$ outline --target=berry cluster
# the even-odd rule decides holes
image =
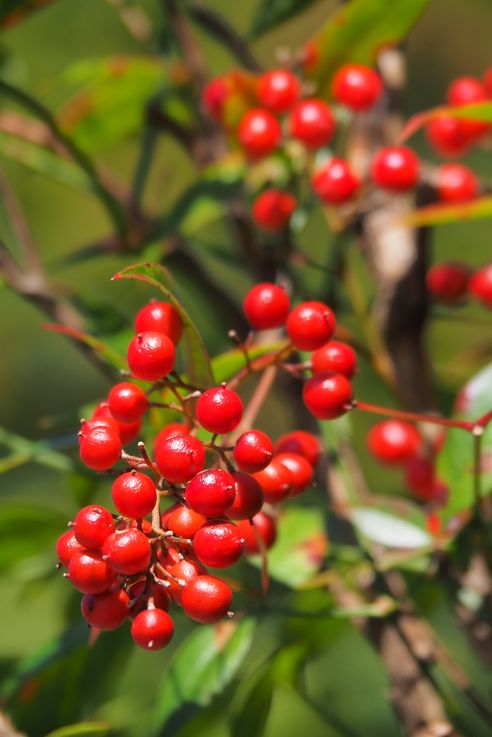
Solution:
[[[487,264],[473,272],[466,263],[450,261],[437,263],[430,268],[427,274],[427,287],[430,297],[448,306],[460,306],[470,297],[474,299],[485,308],[492,309],[492,264]]]

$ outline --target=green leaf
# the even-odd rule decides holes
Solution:
[[[72,461],[66,456],[50,448],[49,442],[43,441],[32,441],[17,435],[0,427],[0,444],[11,450],[11,454],[6,457],[0,459],[0,473],[10,470],[12,468],[27,462],[36,462],[58,471],[66,472],[72,469]]]
[[[481,122],[492,122],[492,102],[479,102],[461,106],[441,106],[433,108],[417,113],[409,118],[404,127],[400,135],[401,141],[405,141],[415,133],[431,119],[444,115],[460,119],[480,121]]]
[[[212,360],[212,368],[217,384],[230,379],[246,366],[246,361],[243,352],[238,349],[234,349],[215,356]],[[255,345],[248,349],[248,353],[250,360],[254,360],[272,353],[276,353],[286,347],[286,341],[279,341],[274,343],[266,343]]]
[[[372,541],[386,547],[405,549],[421,548],[431,544],[431,538],[425,530],[413,523],[378,509],[369,507],[360,507],[351,510],[351,520],[359,532]]]
[[[249,38],[255,38],[273,29],[278,25],[299,14],[317,1],[315,0],[263,0],[258,5],[254,16],[249,34]]]
[[[65,516],[52,509],[33,504],[12,502],[0,505],[0,570],[6,570],[14,566],[20,561],[40,554],[42,550],[51,546],[53,550],[53,570],[56,564],[55,543],[58,536],[66,529],[67,521]]]
[[[55,730],[46,735],[46,737],[91,737],[94,735],[107,735],[111,729],[111,725],[105,722],[94,722],[84,722],[65,726]]]
[[[176,308],[180,314],[183,325],[183,343],[185,355],[185,369],[190,382],[200,388],[204,389],[214,384],[214,379],[211,367],[210,358],[201,338],[189,315],[176,295],[177,289],[171,274],[161,264],[137,263],[124,269],[113,276],[113,280],[126,279],[132,279],[144,282],[158,289]]]
[[[9,28],[24,20],[32,13],[51,3],[54,0],[3,0],[0,10],[0,28],[5,29]]]
[[[469,202],[450,204],[440,203],[427,206],[413,210],[404,217],[404,222],[409,225],[414,226],[438,225],[468,221],[487,219],[492,218],[492,196],[487,195],[475,199]]]
[[[233,679],[250,649],[254,635],[255,623],[253,619],[244,619],[237,623],[228,622],[216,627],[201,627],[193,631],[176,652],[169,669],[165,674],[158,693],[153,734],[157,737],[171,737],[177,734],[180,727],[192,718],[199,708],[209,704],[214,695],[219,694]]]
[[[273,684],[272,675],[269,669],[258,677],[254,678],[252,685],[248,684],[249,687],[246,696],[243,700],[240,708],[235,711],[232,720],[232,734],[236,737],[261,737],[264,733],[265,728],[271,708],[273,695]]]
[[[48,324],[44,326],[46,330],[61,333],[84,344],[90,348],[114,369],[119,372],[119,371],[127,369],[127,364],[124,358],[117,352],[110,347],[102,340],[91,335],[75,329],[61,325]]]

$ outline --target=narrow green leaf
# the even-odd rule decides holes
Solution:
[[[12,451],[11,455],[5,458],[0,459],[0,473],[23,463],[30,462],[37,462],[53,469],[65,472],[71,470],[72,464],[69,458],[61,453],[51,449],[48,442],[44,441],[32,441],[17,435],[0,427],[0,443]]]
[[[443,115],[460,119],[480,121],[481,122],[492,122],[492,102],[481,102],[460,106],[441,106],[420,112],[412,116],[406,123],[400,136],[401,141],[405,141],[415,133],[430,120],[436,117]]]
[[[43,550],[52,547],[53,551],[53,570],[56,564],[56,556],[54,548],[57,537],[65,530],[67,521],[65,516],[52,509],[33,504],[12,502],[0,505],[0,570],[6,570],[14,566],[20,561],[40,554]]]
[[[297,15],[315,3],[317,0],[262,0],[258,5],[254,16],[249,34],[249,38],[256,38],[273,29],[278,25]]]
[[[372,541],[384,546],[398,549],[417,548],[427,546],[431,543],[431,539],[427,532],[417,525],[376,508],[366,507],[360,507],[352,510],[351,517],[354,526],[366,537]]]
[[[247,365],[243,352],[237,349],[223,353],[213,358],[211,363],[213,371],[217,384],[223,381],[227,381],[231,378]],[[255,345],[248,349],[248,354],[251,361],[260,358],[269,354],[278,352],[287,345],[286,341],[280,341],[273,343],[267,343]]]
[[[121,355],[111,348],[103,341],[91,335],[75,329],[60,325],[50,324],[45,324],[45,329],[51,331],[61,333],[88,346],[90,348],[103,359],[113,368],[118,371],[127,369],[127,364],[125,360]]]
[[[91,737],[94,735],[105,735],[109,733],[112,726],[105,722],[94,722],[83,722],[62,727],[53,731],[46,735],[46,737]]]
[[[254,679],[252,686],[249,687],[246,697],[241,704],[241,708],[236,711],[232,719],[232,734],[236,737],[262,737],[266,726],[272,703],[273,693],[273,684],[272,675],[269,668],[267,671]]]
[[[468,202],[453,204],[435,204],[416,209],[412,211],[404,218],[404,222],[409,225],[414,226],[438,225],[485,219],[490,219],[492,216],[492,196],[487,195]]]

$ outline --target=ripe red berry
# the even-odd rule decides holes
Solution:
[[[241,519],[249,519],[259,512],[263,505],[264,499],[263,491],[257,480],[251,475],[241,472],[234,472],[232,475],[234,480],[235,488],[235,497],[232,505],[227,512],[227,516],[234,520]]]
[[[290,496],[297,496],[303,492],[311,485],[313,478],[313,469],[310,463],[304,456],[289,452],[284,452],[275,456],[275,460],[288,468],[292,475],[292,481],[290,485]]]
[[[382,83],[380,78],[376,71],[369,67],[358,64],[347,64],[338,69],[334,77],[332,85],[332,92],[335,99],[340,103],[345,105],[356,112],[364,111],[373,107],[378,100],[382,92]]]
[[[79,543],[72,530],[68,530],[59,537],[56,546],[56,551],[59,561],[64,567],[68,567],[71,559],[75,553],[83,550],[83,546]]]
[[[193,620],[205,624],[211,624],[216,623],[225,617],[229,610],[232,602],[232,592],[228,585],[223,581],[217,578],[206,575],[202,575],[194,578],[184,587],[182,595],[182,603],[183,609],[187,616]]]
[[[458,107],[475,103],[484,102],[488,101],[488,94],[485,85],[479,80],[470,76],[463,76],[455,79],[450,85],[447,92],[447,101],[449,105]],[[488,123],[480,121],[463,119],[462,122],[467,135],[472,139],[475,140],[484,134],[491,127]]]
[[[489,98],[492,97],[492,68],[489,68],[484,71],[482,79],[485,87]]]
[[[419,432],[413,425],[405,421],[391,419],[378,422],[370,429],[367,439],[367,443],[369,450],[376,459],[382,463],[388,465],[396,465],[404,463],[412,457],[417,454],[422,444]]]
[[[275,456],[281,453],[295,453],[306,458],[313,467],[319,462],[322,451],[322,447],[320,442],[315,436],[308,432],[301,430],[296,430],[281,436],[276,442],[274,446],[274,452]]]
[[[355,352],[348,344],[335,340],[331,340],[320,348],[313,352],[311,359],[312,370],[315,374],[328,371],[342,374],[350,379],[354,376],[357,366],[357,360]]]
[[[151,551],[151,546],[149,540],[145,534],[136,528],[129,528],[125,530],[119,530],[115,532],[105,540],[102,549],[103,555],[111,569],[119,574],[126,575],[132,575],[146,571],[150,563]]]
[[[316,169],[312,177],[312,188],[316,195],[325,203],[329,205],[338,205],[342,204],[351,198],[357,191],[360,185],[359,179],[352,171],[346,161],[340,158],[332,158]]]
[[[185,496],[187,502],[190,508],[201,515],[212,517],[222,515],[230,508],[234,501],[235,495],[235,491],[234,480],[230,473],[220,469],[206,469],[195,475],[190,481],[186,489]]]
[[[289,122],[290,132],[291,136],[298,139],[308,148],[320,148],[328,144],[332,140],[335,130],[335,121],[331,110],[327,103],[322,100],[313,98],[298,102],[292,110]]]
[[[416,455],[406,462],[405,469],[405,482],[410,491],[418,498],[424,500],[428,500],[432,498],[435,486],[435,465],[432,459]]]
[[[469,167],[456,163],[449,163],[439,167],[437,178],[437,190],[439,198],[442,202],[457,203],[472,200],[477,196],[479,188],[478,180],[475,174]]]
[[[97,594],[85,594],[82,599],[81,604],[81,611],[84,618],[90,625],[100,630],[107,631],[116,629],[121,626],[128,616],[129,612],[129,597],[126,591],[120,588],[117,588]]]
[[[133,622],[131,628],[131,635],[135,643],[142,648],[151,651],[162,649],[170,642],[174,633],[174,625],[172,619],[163,609],[154,608],[152,609],[147,609],[138,613]]]
[[[252,288],[247,294],[243,302],[243,309],[246,317],[250,325],[256,330],[262,330],[280,327],[285,323],[290,309],[290,300],[283,288],[273,283],[259,283]]]
[[[147,381],[155,381],[163,378],[174,368],[175,354],[174,344],[164,333],[154,332],[144,332],[136,335],[129,344],[127,358],[130,370],[135,377]]]
[[[199,397],[196,407],[196,416],[198,421],[202,427],[212,433],[217,434],[229,433],[236,428],[241,419],[243,411],[243,405],[239,396],[233,391],[224,386],[220,386],[207,390]]]
[[[253,474],[253,476],[259,484],[263,492],[265,502],[272,504],[278,503],[287,498],[290,494],[293,482],[293,477],[291,471],[283,464],[277,461],[275,455],[268,466],[260,472]]]
[[[331,372],[326,372],[315,375],[306,382],[303,389],[303,399],[306,406],[313,415],[319,419],[327,420],[336,418],[342,415],[351,408],[352,400],[352,391],[351,384],[345,376]]]
[[[190,480],[193,476],[203,469],[205,462],[205,450],[203,444],[196,438],[190,435],[180,434],[176,434],[168,437],[158,444],[155,450],[155,461],[158,468],[163,477],[172,483],[185,483]]]
[[[144,391],[138,386],[129,382],[123,382],[113,386],[108,395],[108,405],[110,413],[115,419],[119,423],[131,424],[140,421],[147,409],[148,405],[148,400]]]
[[[276,114],[282,114],[288,112],[299,98],[301,90],[299,81],[292,72],[285,69],[273,69],[263,74],[258,81],[258,98],[261,105],[265,108]]]
[[[247,112],[241,119],[238,130],[238,141],[248,157],[253,159],[265,157],[271,153],[278,147],[281,137],[281,130],[279,122],[268,110],[264,110],[260,108],[255,108]]]
[[[76,515],[73,525],[73,532],[79,543],[84,547],[88,549],[95,549],[100,548],[106,538],[115,530],[115,526],[112,514],[106,508],[94,504],[82,508]]]
[[[323,303],[315,301],[310,301],[302,303],[293,309],[288,316],[286,324],[287,333],[290,340],[294,347],[300,350],[311,351],[318,349],[331,338],[335,328],[335,318],[333,313],[327,305]]]
[[[98,594],[109,589],[115,580],[115,575],[113,571],[99,553],[94,551],[82,551],[74,553],[68,566],[68,572],[67,576],[74,588],[83,593],[92,594]]]
[[[163,579],[169,584],[168,590],[169,594],[176,603],[181,604],[184,587],[177,582],[179,581],[187,585],[192,580],[198,576],[206,573],[206,569],[196,560],[191,560],[188,558],[166,566],[165,569],[171,577]]]
[[[90,468],[97,471],[105,470],[113,466],[120,458],[122,446],[118,427],[115,422],[114,425],[101,423],[95,426],[90,421],[82,424],[79,434],[79,447],[80,457],[84,464]]]
[[[135,439],[140,433],[142,424],[140,420],[130,423],[125,423],[116,421],[111,412],[109,406],[109,402],[105,401],[98,404],[94,411],[93,416],[90,422],[101,419],[111,420],[110,424],[117,427],[120,439],[122,445],[126,445]]]
[[[426,127],[426,135],[429,142],[434,149],[442,156],[459,156],[465,153],[472,142],[462,119],[459,119],[445,113],[434,116],[430,119]]]
[[[232,522],[211,521],[199,529],[196,533],[193,540],[193,550],[199,560],[205,565],[216,568],[225,568],[230,566],[237,562],[244,552],[244,541],[236,526]]]
[[[251,473],[259,471],[265,468],[269,463],[273,454],[273,444],[269,437],[263,432],[259,430],[251,430],[244,433],[237,439],[233,453],[234,461],[240,470]]]
[[[472,276],[469,283],[469,290],[471,295],[486,308],[492,308],[492,263],[477,270]]]
[[[115,479],[112,488],[112,495],[113,501],[119,513],[126,517],[134,519],[141,519],[151,513],[155,505],[157,498],[156,488],[154,483],[149,477],[142,473],[132,470],[121,475]]]
[[[160,301],[153,301],[140,309],[136,316],[134,324],[136,333],[155,332],[165,334],[171,341],[174,345],[178,344],[182,333],[183,325],[180,314],[174,305]]]
[[[182,434],[189,434],[189,428],[186,424],[179,422],[170,423],[162,428],[157,435],[154,440],[154,449],[163,441],[173,435]]]
[[[414,188],[418,181],[420,168],[419,160],[412,150],[403,146],[394,146],[381,149],[375,156],[372,162],[371,169],[371,175],[375,184],[382,188],[392,192],[399,193],[406,192]]]
[[[199,528],[207,521],[206,517],[181,503],[177,503],[167,510],[161,516],[161,526],[172,531],[176,535],[183,538],[192,539]]]
[[[427,288],[430,294],[433,298],[446,304],[453,305],[461,303],[467,295],[470,276],[470,270],[467,264],[456,262],[444,262],[433,265],[429,270],[426,277]]]
[[[250,520],[241,520],[237,522],[237,527],[245,541],[245,553],[248,555],[256,554],[261,552],[260,544],[266,551],[272,547],[276,539],[277,532],[275,520],[271,516],[261,511]]]
[[[288,225],[290,218],[296,207],[296,198],[288,192],[273,188],[270,188],[261,193],[256,199],[253,204],[252,213],[253,218],[257,225],[265,230],[274,232],[282,230]]]
[[[202,102],[206,111],[211,118],[217,122],[221,122],[222,118],[224,104],[229,96],[229,88],[226,80],[221,77],[217,77],[209,81],[204,88],[202,95]]]

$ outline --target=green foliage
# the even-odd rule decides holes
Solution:
[[[250,37],[255,38],[264,34],[273,29],[278,25],[286,21],[300,13],[311,6],[317,0],[261,0],[257,7],[249,33]]]

